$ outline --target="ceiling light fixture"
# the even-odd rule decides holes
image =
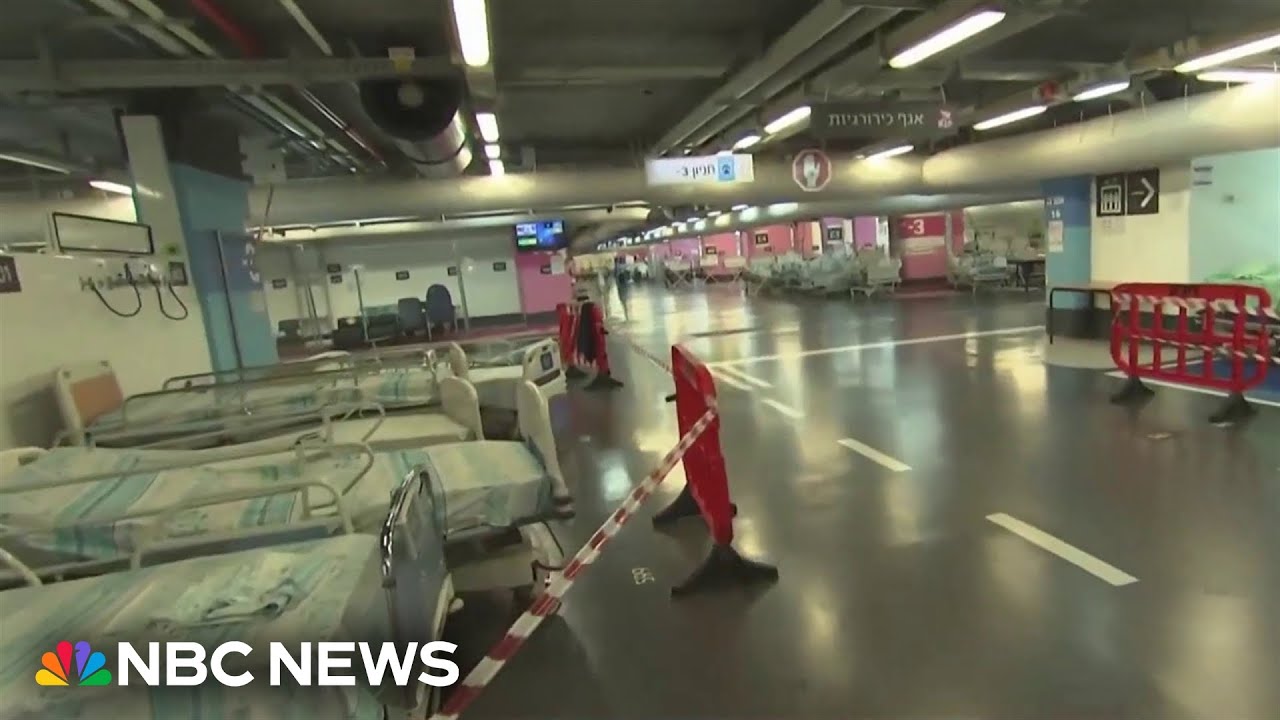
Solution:
[[[864,158],[866,160],[873,160],[884,159],[894,157],[908,153],[914,150],[914,146],[910,144],[906,144],[894,147],[873,153]]]
[[[494,113],[476,113],[476,120],[482,139],[487,143],[498,143],[500,136],[496,116]]]
[[[811,111],[811,106],[800,106],[790,111],[778,118],[765,125],[764,129],[766,133],[772,135],[797,124],[809,118]]]
[[[1077,102],[1082,102],[1092,100],[1124,91],[1131,87],[1131,82],[1128,78],[1123,80],[1111,82],[1093,86],[1079,92],[1073,96],[1073,100]]]
[[[1280,72],[1267,70],[1220,70],[1201,73],[1196,76],[1198,80],[1205,82],[1242,84],[1263,83],[1280,81]]]
[[[1047,106],[1039,105],[1024,108],[1001,115],[976,123],[973,128],[980,131],[991,129],[1036,116],[1042,114],[1047,110]]]
[[[92,180],[88,182],[90,186],[103,191],[123,195],[133,195],[133,188],[127,185],[104,180]]]
[[[759,143],[762,139],[760,135],[756,134],[750,134],[741,138],[733,144],[732,148],[735,150],[745,150]]]
[[[32,167],[62,174],[71,174],[72,168],[54,161],[23,152],[6,152],[0,154],[0,160],[7,161]]]
[[[495,144],[487,144],[485,147],[485,153],[487,158],[491,160],[497,160],[501,158],[501,147]]]
[[[485,0],[453,0],[452,4],[455,23],[462,55],[465,63],[473,67],[482,67],[490,64],[491,56],[487,15]]]
[[[1248,42],[1194,58],[1175,66],[1175,71],[1181,73],[1190,73],[1242,59],[1248,57],[1280,49],[1280,33]]]
[[[749,206],[745,204],[738,204],[732,206],[731,210],[735,212],[746,210]]]
[[[952,47],[990,28],[1004,20],[1006,16],[1004,12],[993,10],[983,10],[970,15],[900,52],[889,60],[889,66],[895,69],[902,69],[910,67],[928,58]]]
[[[500,177],[505,175],[505,166],[502,160],[490,160],[488,164],[491,175],[495,177]]]

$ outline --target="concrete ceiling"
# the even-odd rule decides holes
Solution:
[[[509,163],[515,170],[636,165],[694,109],[709,99],[722,105],[721,117],[691,135],[704,150],[720,147],[796,98],[882,97],[942,98],[959,107],[981,106],[1030,93],[1040,82],[1143,57],[1193,36],[1224,38],[1280,26],[1280,3],[1261,0],[1007,0],[1010,18],[982,41],[967,44],[907,72],[885,71],[877,43],[892,40],[931,17],[963,5],[962,0],[867,0],[860,30],[791,84],[762,87],[774,92],[739,100],[723,97],[722,87],[733,74],[759,60],[823,0],[488,0],[494,63],[486,86],[471,82],[471,98],[463,107],[484,106],[498,112]],[[56,61],[174,57],[154,40],[155,32],[193,35],[224,58],[244,58],[244,45],[197,6],[212,6],[252,42],[261,58],[324,58],[316,41],[289,10],[292,4],[315,28],[335,57],[382,56],[388,46],[411,45],[422,55],[455,57],[448,0],[6,0],[6,20],[0,27],[0,60],[34,60],[46,51]],[[94,168],[120,167],[123,155],[114,139],[111,110],[128,99],[128,89],[68,93],[14,92],[0,97],[0,147],[20,147],[70,159]],[[1138,103],[1205,89],[1196,83],[1158,69],[1146,72],[1135,93],[1087,106],[1066,105],[1006,131],[1024,132]],[[246,135],[282,134],[280,126],[230,100],[225,89],[205,89],[213,111],[234,118]],[[283,139],[291,177],[347,173],[346,165]],[[327,131],[336,131],[314,107],[299,101],[288,87],[266,86],[296,112]],[[0,185],[16,187],[58,178],[0,162]],[[311,86],[333,108],[348,109],[341,86]],[[779,154],[812,141],[804,134],[759,148],[762,154]],[[335,141],[362,164],[371,158],[339,134]],[[110,5],[125,7],[131,19],[111,18]],[[392,171],[369,161],[360,172]],[[379,152],[394,156],[395,148],[375,141]],[[967,143],[968,133],[937,144]],[[341,118],[368,135],[358,118]],[[867,141],[854,138],[836,145],[859,146]],[[146,20],[163,12],[164,22]]]

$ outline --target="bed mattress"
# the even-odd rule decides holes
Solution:
[[[270,641],[289,642],[296,653],[298,641],[380,641],[392,639],[379,579],[377,538],[354,535],[307,543],[190,560],[80,580],[0,592],[0,617],[4,617],[4,641],[0,651],[0,720],[123,717],[146,719],[266,720],[331,718],[381,720],[385,695],[370,687],[337,688],[268,686],[267,646]],[[43,687],[32,680],[45,652],[53,651],[60,641],[85,641],[108,656],[107,668],[115,672],[115,643],[178,640],[199,642],[209,650],[228,640],[246,641],[255,651],[230,673],[249,669],[257,681],[243,688],[225,688],[211,681],[198,688],[149,688],[145,686]]]

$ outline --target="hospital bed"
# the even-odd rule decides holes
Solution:
[[[969,288],[975,295],[979,288],[984,286],[999,287],[1007,284],[1011,276],[1010,268],[1006,257],[983,251],[967,252],[959,256],[948,254],[947,279],[954,288]]]
[[[393,348],[354,353],[343,350],[332,350],[319,353],[300,360],[219,371],[180,375],[167,378],[161,387],[162,391],[226,383],[240,383],[254,381],[284,380],[308,376],[312,374],[348,369],[356,373],[370,374],[392,369],[432,368],[435,364],[434,347],[415,346],[406,348]]]
[[[850,291],[851,296],[856,299],[859,293],[869,298],[877,292],[885,291],[893,293],[901,281],[902,260],[882,254],[878,251],[858,252],[858,260],[861,267],[861,274]]]
[[[451,375],[470,381],[474,385],[482,408],[516,409],[517,389],[521,381],[527,381],[542,389],[543,393],[549,397],[561,394],[567,391],[558,344],[555,339],[545,339],[520,350],[521,357],[516,365],[478,364],[456,343],[448,344],[445,354]]]
[[[434,367],[371,372],[355,368],[321,371],[275,378],[174,388],[125,397],[110,363],[101,362],[60,368],[55,374],[55,391],[64,422],[62,438],[73,444],[134,445],[163,438],[220,430],[252,416],[268,416],[285,423],[292,417],[303,423],[323,406],[373,401],[392,410],[425,406],[439,400],[438,379]]]
[[[16,469],[0,476],[0,546],[24,560],[36,560],[48,572],[94,572],[126,562],[137,567],[143,553],[190,552],[193,547],[235,549],[344,532],[372,532],[387,511],[387,501],[409,478],[424,477],[431,496],[417,500],[418,512],[433,514],[449,541],[466,541],[514,531],[520,541],[506,555],[519,558],[519,573],[507,586],[525,585],[533,566],[554,570],[563,554],[546,521],[570,516],[572,499],[560,468],[546,401],[536,386],[524,381],[519,388],[520,440],[450,443],[412,450],[375,453],[366,445],[301,444],[291,451],[231,448],[191,451],[83,448],[30,449]]]
[[[368,720],[425,716],[437,706],[438,691],[415,680],[425,668],[415,660],[409,687],[396,687],[388,674],[381,686],[370,686],[357,669],[357,684],[350,687],[302,687],[289,681],[270,687],[269,643],[281,642],[296,656],[304,642],[366,642],[377,653],[383,642],[422,644],[440,639],[453,592],[436,529],[413,522],[403,501],[418,490],[408,485],[394,501],[381,530],[375,535],[348,534],[327,539],[204,556],[61,582],[41,583],[32,568],[17,566],[29,585],[0,592],[0,617],[4,617],[4,647],[0,654],[0,716],[7,719],[121,717],[162,720],[277,720],[281,718]],[[116,642],[127,641],[145,655],[145,643],[177,640],[200,643],[210,655],[220,644],[235,639],[253,648],[248,656],[230,655],[223,668],[230,674],[252,671],[256,682],[240,689],[209,681],[197,687],[148,687],[135,680],[128,686],[43,687],[32,680],[44,653],[54,651],[62,641],[87,641],[112,656]],[[433,541],[414,544],[417,537],[436,537]]]

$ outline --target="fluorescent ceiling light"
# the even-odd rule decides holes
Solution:
[[[799,209],[799,203],[789,202],[791,203],[779,203],[768,206],[767,211],[769,214],[778,215],[791,213]]]
[[[505,167],[503,161],[494,159],[496,160],[490,160],[488,164],[492,176],[499,177],[505,175]]]
[[[759,213],[759,209],[755,207],[746,207],[741,212],[740,218],[745,221],[751,221],[758,217]]]
[[[908,153],[914,150],[914,146],[909,144],[905,144],[877,152],[867,156],[865,160],[874,160],[894,157]]]
[[[706,227],[706,222],[703,220],[698,220],[694,225],[694,229],[699,230],[704,230]]]
[[[487,144],[485,147],[485,153],[487,158],[491,160],[496,160],[501,158],[501,147],[495,144]]]
[[[1240,84],[1272,82],[1280,81],[1280,72],[1265,70],[1218,70],[1197,74],[1197,79],[1204,82],[1210,82]]]
[[[1280,48],[1280,33],[1197,57],[1176,66],[1175,71],[1182,73],[1189,73],[1235,61],[1244,58],[1267,52]]]
[[[496,116],[492,113],[477,113],[476,120],[482,139],[487,143],[497,143],[499,140],[499,131]]]
[[[1088,101],[1117,93],[1126,90],[1130,87],[1131,83],[1129,79],[1106,83],[1091,87],[1080,92],[1073,96],[1073,100],[1079,102]]]
[[[5,153],[0,153],[0,160],[21,164],[62,174],[71,174],[72,168],[54,161],[35,156],[27,153],[15,152],[9,152]]]
[[[897,69],[907,68],[960,43],[992,27],[1005,19],[1006,13],[994,10],[984,10],[968,16],[894,56],[889,62],[890,67]]]
[[[732,215],[720,215],[715,218],[713,222],[714,225],[719,226],[730,224],[732,221]]]
[[[732,206],[731,210],[736,212],[746,210],[749,206],[745,204],[740,204]]]
[[[1028,107],[988,119],[975,124],[973,129],[981,131],[998,127],[1042,114],[1047,110],[1047,106],[1040,105]]]
[[[103,180],[90,180],[89,185],[97,189],[107,192],[124,195],[133,195],[133,188],[127,185]]]
[[[756,134],[750,134],[741,138],[732,146],[734,150],[741,150],[749,148],[759,143],[762,139],[760,135]]]
[[[695,223],[701,220],[702,218],[695,216],[687,218],[684,222],[690,224]]]
[[[808,118],[811,113],[811,106],[802,106],[792,110],[769,123],[764,128],[766,133],[771,134],[775,134],[783,130],[801,122]]]
[[[722,212],[718,210],[712,210],[707,213],[708,217],[713,218],[720,216]]]
[[[463,59],[466,64],[473,67],[482,67],[489,64],[491,57],[487,14],[484,0],[453,0],[453,13]]]

